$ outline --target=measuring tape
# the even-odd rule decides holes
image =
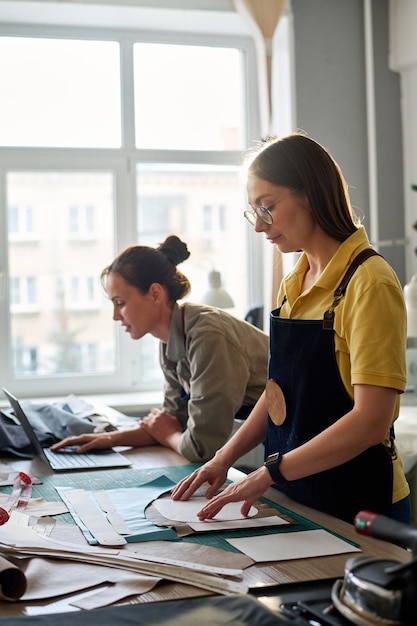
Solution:
[[[13,490],[6,502],[4,507],[0,507],[0,525],[6,524],[10,517],[10,513],[13,508],[17,511],[21,512],[25,509],[32,495],[32,481],[30,477],[23,472],[16,472],[9,475],[9,478],[13,478]]]

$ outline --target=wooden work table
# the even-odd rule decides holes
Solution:
[[[286,584],[341,578],[344,574],[344,564],[351,554],[338,555],[258,564],[253,565],[244,571],[244,579],[251,590],[268,589]],[[337,534],[360,545],[361,549],[360,556],[369,555],[394,559],[403,562],[410,560],[410,555],[407,551],[392,544],[357,534],[351,525],[332,517],[296,503],[283,494],[272,488],[264,495],[269,499]],[[127,449],[122,452],[132,460],[132,469],[144,469],[186,465],[188,461],[174,452],[160,447],[151,447],[138,449]],[[197,588],[179,583],[167,582],[159,585],[153,591],[137,597],[123,604],[132,604],[204,596],[210,593]],[[75,609],[69,606],[69,598],[61,599],[41,603],[37,602],[28,607],[22,602],[12,603],[0,602],[0,615],[33,615],[50,612],[62,612]],[[44,476],[53,474],[38,458],[32,461],[6,460],[14,469],[24,471],[31,476]],[[237,480],[244,475],[236,469],[231,469],[228,476],[232,480]]]

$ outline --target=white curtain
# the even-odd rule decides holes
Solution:
[[[262,135],[266,137],[271,134],[272,112],[272,60],[273,48],[272,43],[274,34],[280,18],[283,12],[286,0],[234,0],[234,5],[236,10],[245,20],[248,24],[255,42],[258,59],[259,89],[259,95],[261,115]]]
[[[286,0],[234,0],[235,9],[245,20],[248,24],[255,42],[258,60],[258,70],[259,82],[258,87],[262,137],[266,138],[273,134],[272,128],[273,114],[273,99],[272,70],[273,40],[274,34],[284,9]],[[278,289],[283,276],[282,267],[282,255],[274,245],[271,256],[272,272],[271,271],[272,284],[266,287],[265,300],[269,302],[269,308],[275,308]]]
[[[261,117],[261,132],[264,139],[274,134],[272,127],[273,116],[272,85],[273,78],[272,71],[273,38],[285,5],[285,0],[233,0],[236,11],[241,15],[248,25],[255,43],[258,60],[258,73],[259,81],[258,88]],[[269,310],[275,308],[278,290],[283,276],[282,267],[282,257],[275,245],[268,253],[271,273],[265,273],[265,280],[269,274],[269,279],[265,285],[265,312],[264,324],[267,329]]]

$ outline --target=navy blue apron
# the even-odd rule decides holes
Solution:
[[[333,324],[329,318],[334,317],[334,309],[343,295],[349,281],[361,259],[344,279],[343,292],[337,296],[337,289],[331,311],[326,312],[323,320],[309,320],[285,319],[280,317],[280,308],[272,311],[270,319],[270,346],[269,379],[275,381],[280,387],[285,399],[286,415],[282,425],[276,426],[269,415],[265,448],[266,456],[278,451],[284,454],[308,441],[335,422],[353,408],[353,403],[343,384],[336,361]],[[352,523],[356,514],[361,510],[368,510],[381,514],[390,515],[392,503],[393,469],[390,451],[381,443],[368,449],[350,461],[332,469],[294,481],[280,481],[277,487],[294,500]],[[372,249],[367,255],[376,253]]]

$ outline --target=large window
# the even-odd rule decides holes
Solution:
[[[10,325],[12,356],[23,349],[36,348],[36,359],[31,361],[31,371],[41,376],[53,376],[58,374],[101,373],[114,371],[116,347],[111,318],[97,279],[101,270],[109,261],[109,250],[114,250],[114,234],[113,177],[107,173],[85,172],[25,172],[8,172],[6,179],[7,203],[13,213],[22,206],[22,213],[30,200],[32,207],[30,237],[24,221],[20,222],[22,230],[16,228],[15,220],[11,219],[8,250],[11,305]],[[24,362],[11,356],[15,365],[12,373],[17,379],[27,374],[27,368]],[[96,359],[84,358],[91,348],[85,351],[84,346],[95,346]]]
[[[254,53],[249,39],[204,37],[204,44],[186,35],[179,41],[167,35],[141,37],[137,31],[100,32],[42,29],[42,36],[29,30],[2,33],[0,23],[0,58],[8,58],[0,67],[2,94],[0,101],[0,273],[0,299],[1,381],[19,394],[32,396],[145,390],[161,386],[156,339],[149,337],[134,343],[112,319],[112,308],[100,284],[100,272],[124,247],[133,243],[156,246],[169,234],[177,234],[187,242],[192,256],[180,267],[193,283],[189,300],[199,302],[208,286],[208,272],[213,269],[221,272],[223,285],[234,301],[233,314],[243,317],[262,295],[260,284],[248,271],[253,240],[242,216],[246,202],[240,174],[241,153],[251,137],[256,137],[256,109],[247,98]]]
[[[107,147],[121,147],[120,73],[119,46],[117,42],[11,37],[0,37],[0,58],[9,60],[1,65],[2,90],[5,97],[0,100],[0,145],[18,146]]]
[[[190,150],[238,150],[245,148],[245,108],[241,52],[234,48],[192,47],[184,45],[135,44],[134,49],[136,124],[136,143],[137,147]],[[168,102],[170,114],[166,115]]]

